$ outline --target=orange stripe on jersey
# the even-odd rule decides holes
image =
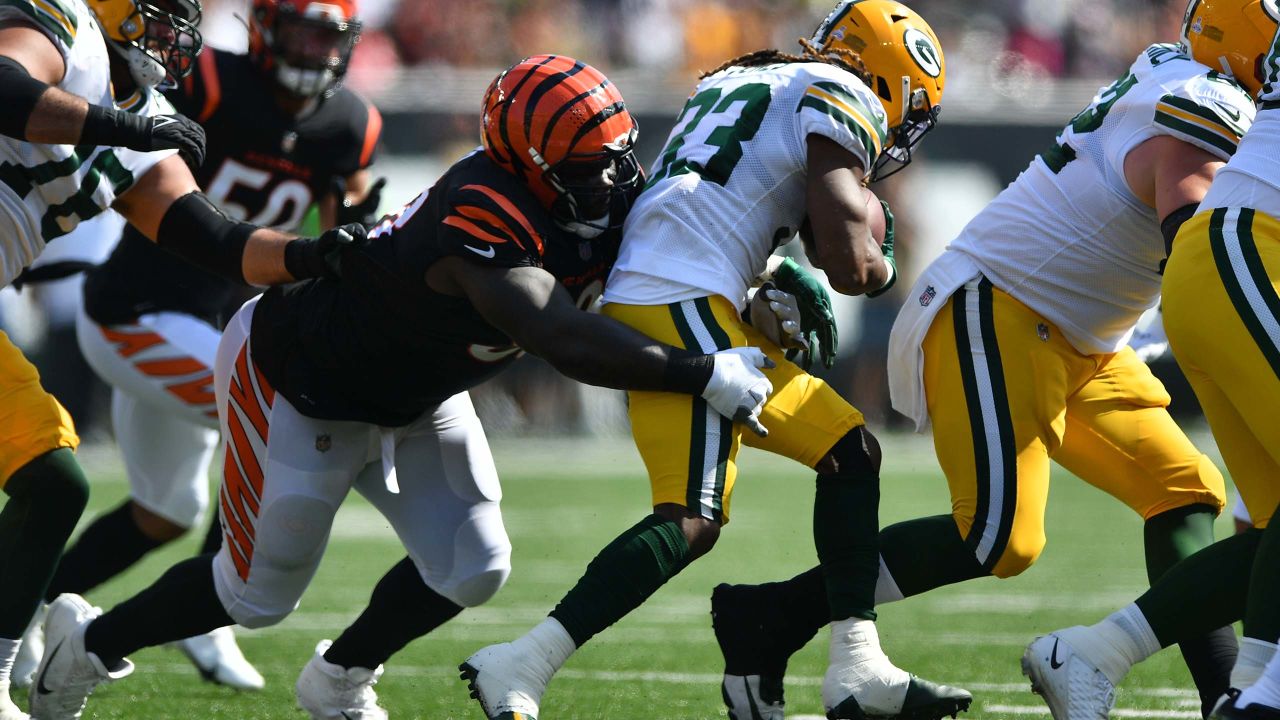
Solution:
[[[241,521],[241,528],[250,541],[256,540],[256,520],[260,510],[260,501],[257,495],[250,491],[251,483],[247,477],[241,473],[235,462],[231,462],[224,471],[223,487],[232,508],[237,511],[237,516]]]
[[[223,534],[228,553],[236,567],[237,573],[242,581],[247,581],[254,546],[245,533],[239,521],[233,514],[226,495],[225,483],[219,493],[219,501],[224,519],[223,528]],[[234,464],[233,460],[228,455],[227,462]]]
[[[187,404],[200,406],[213,404],[217,401],[213,388],[214,378],[212,373],[207,373],[194,379],[177,383],[170,384],[166,386],[167,391],[171,393]],[[216,409],[207,414],[217,417]]]
[[[373,153],[379,140],[383,122],[379,111],[371,104],[367,104],[368,117],[359,164],[362,169],[368,166]]]
[[[232,379],[229,390],[230,399],[243,410],[257,432],[260,439],[265,443],[268,439],[268,424],[265,412],[251,383],[248,366],[247,343],[241,350],[237,358],[235,368],[235,375]]]
[[[484,222],[512,240],[520,247],[524,247],[516,234],[503,220],[493,213],[478,206],[458,205],[453,208],[457,213],[467,218]]]
[[[194,358],[183,357],[136,362],[135,366],[145,375],[163,377],[187,375],[203,371],[207,372],[208,368],[202,363]]]
[[[274,403],[275,392],[264,376],[259,368],[254,364],[252,368],[258,384],[258,391],[268,407],[271,407]]]
[[[200,72],[204,79],[205,89],[205,103],[197,119],[198,122],[202,123],[209,119],[219,106],[221,98],[221,90],[214,52],[206,51],[199,54]]]
[[[166,342],[163,337],[153,332],[145,331],[130,333],[117,331],[102,326],[100,329],[104,337],[110,342],[116,345],[116,350],[119,355],[126,358],[130,357],[146,349]]]
[[[523,213],[508,199],[492,189],[481,185],[472,184],[463,186],[461,190],[475,190],[487,196],[519,223],[522,227],[534,241],[539,255],[543,253],[543,243],[542,239],[529,222]]]
[[[459,229],[468,234],[492,244],[501,244],[507,242],[507,238],[502,238],[486,231],[471,221],[458,216],[447,216],[442,223]]]
[[[233,406],[228,413],[227,421],[231,442],[242,467],[245,479],[254,488],[257,493],[262,493],[263,472],[251,442]]]

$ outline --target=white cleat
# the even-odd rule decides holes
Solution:
[[[5,682],[0,682],[0,720],[30,720],[30,716],[23,712],[12,700],[9,694],[9,683]]]
[[[132,673],[134,665],[126,659],[116,669],[108,669],[97,656],[85,650],[84,639],[86,627],[102,612],[76,594],[62,594],[50,604],[45,625],[46,649],[30,691],[30,710],[38,720],[73,720],[80,717],[89,696],[100,683],[118,680]]]
[[[48,608],[48,604],[41,602],[38,607],[21,639],[21,643],[11,673],[11,679],[13,687],[22,688],[29,687],[36,671],[44,651],[44,623]],[[4,716],[0,714],[0,720],[4,720]]]
[[[828,668],[823,679],[822,698],[829,720],[862,720],[883,718],[897,720],[938,720],[967,710],[973,698],[966,690],[933,683],[895,667],[881,649],[875,624],[871,621],[851,619],[832,623]]]
[[[729,720],[784,720],[785,714],[782,678],[777,676],[753,675],[734,675],[724,674],[722,682],[722,698],[728,710]]]
[[[298,705],[315,720],[388,720],[388,712],[377,704],[377,695],[373,688],[385,670],[380,664],[376,669],[357,668],[344,668],[324,659],[324,654],[333,643],[329,640],[322,640],[317,646],[312,658],[300,673],[295,688]]]
[[[1082,626],[1076,626],[1037,638],[1026,648],[1021,661],[1023,674],[1030,679],[1033,692],[1040,695],[1048,706],[1054,720],[1107,720],[1115,698],[1114,684],[1087,654],[1087,649],[1093,644],[1087,635],[1094,631]]]
[[[205,680],[240,690],[260,690],[265,686],[264,678],[245,657],[237,643],[231,627],[223,627],[202,635],[194,636],[172,644],[189,658]]]
[[[522,656],[509,642],[482,648],[459,666],[462,679],[467,681],[472,697],[478,701],[488,720],[536,720],[541,698],[555,671],[545,659]]]

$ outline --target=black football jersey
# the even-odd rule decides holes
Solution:
[[[300,118],[281,111],[273,100],[271,83],[246,55],[205,48],[193,73],[167,95],[178,111],[202,123],[207,133],[207,158],[194,176],[212,202],[233,218],[286,231],[296,231],[309,207],[331,191],[336,178],[346,178],[371,163],[381,130],[381,118],[375,109],[352,91],[342,88]],[[105,324],[128,322],[145,313],[166,310],[192,314],[220,326],[248,295],[255,292],[192,265],[151,243],[131,226],[126,226],[122,239],[108,261],[88,274],[85,291],[86,311],[95,321]]]
[[[430,189],[372,231],[368,245],[343,257],[342,280],[318,279],[267,291],[257,304],[250,339],[253,357],[271,385],[303,414],[318,418],[367,422],[385,426],[404,426],[430,407],[485,380],[511,363],[520,351],[510,338],[484,320],[467,299],[435,293],[425,282],[426,270],[441,257],[458,256],[472,262],[499,267],[535,266],[551,272],[583,309],[594,303],[617,256],[621,233],[613,230],[589,242],[559,228],[525,185],[478,150],[456,163]]]

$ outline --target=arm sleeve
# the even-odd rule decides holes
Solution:
[[[805,138],[812,134],[821,135],[839,144],[859,159],[865,172],[870,172],[886,142],[887,130],[883,113],[876,98],[863,88],[856,88],[851,85],[831,80],[815,80],[808,85],[796,109],[796,117],[801,149],[805,147]]]
[[[541,266],[544,240],[528,219],[529,213],[516,202],[492,187],[480,184],[467,184],[453,191],[447,201],[437,232],[442,253],[497,267]]]

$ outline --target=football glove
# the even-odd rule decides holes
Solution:
[[[894,258],[895,220],[887,202],[880,199],[885,220],[884,240],[881,244],[881,249],[889,269],[889,277],[885,284],[877,290],[867,293],[867,297],[874,298],[886,293],[896,283],[897,275],[896,262]]]
[[[285,268],[298,281],[316,278],[340,279],[342,275],[342,259],[348,252],[364,246],[367,242],[367,231],[364,226],[358,223],[350,223],[329,229],[316,238],[298,238],[285,245]]]
[[[768,435],[768,430],[760,422],[759,415],[766,400],[773,390],[772,384],[759,368],[772,368],[776,365],[757,347],[736,347],[712,353],[713,367],[712,375],[701,395],[716,412],[736,422],[744,423],[752,432],[763,438]]]
[[[381,217],[378,212],[381,202],[382,191],[387,181],[385,177],[378,178],[370,186],[363,200],[352,205],[346,196],[346,180],[340,177],[334,177],[333,191],[338,201],[336,220],[337,225],[343,225],[351,223],[359,223],[368,228],[376,226]]]
[[[206,132],[198,123],[180,114],[147,116],[140,116],[122,110],[90,104],[84,122],[80,143],[127,148],[143,152],[176,149],[189,166],[196,169],[204,162],[206,151]]]
[[[794,296],[777,289],[772,283],[767,283],[756,291],[749,302],[747,318],[748,323],[780,348],[807,348],[807,343],[801,331],[801,322],[798,304]]]
[[[829,294],[823,285],[811,274],[788,257],[773,271],[771,280],[777,289],[794,297],[800,319],[800,330],[805,352],[803,363],[799,363],[806,371],[811,369],[815,353],[820,357],[824,366],[829,368],[834,365],[838,344],[837,331]],[[787,358],[795,362],[800,353],[800,348],[788,349]]]

